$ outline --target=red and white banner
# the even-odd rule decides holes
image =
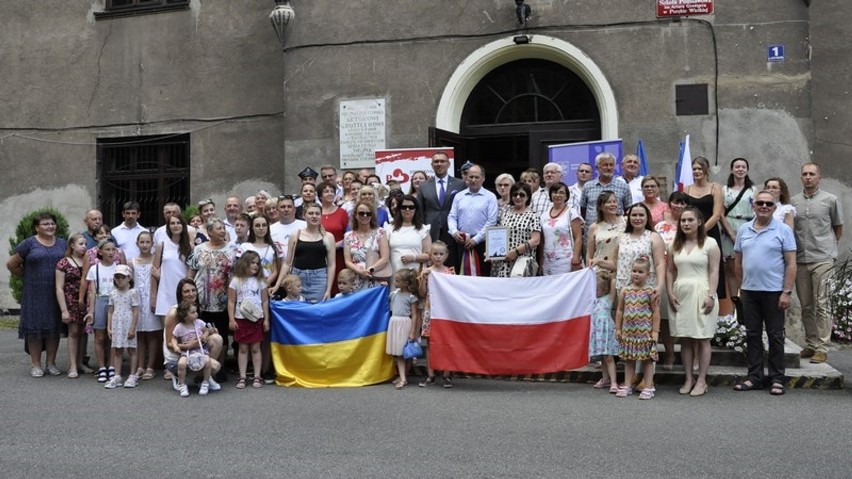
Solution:
[[[435,175],[431,165],[431,157],[437,152],[445,152],[449,158],[449,172],[452,177],[454,170],[454,152],[452,147],[431,147],[427,148],[407,148],[375,150],[376,172],[384,185],[390,180],[398,180],[404,192],[409,191],[410,177],[415,171],[424,171],[429,179]]]
[[[491,375],[535,374],[570,370],[584,366],[589,360],[588,351],[591,316],[595,294],[595,274],[590,268],[575,272],[553,276],[514,278],[471,277],[441,274],[430,275],[429,284],[431,303],[431,330],[429,342],[429,365],[432,369]]]

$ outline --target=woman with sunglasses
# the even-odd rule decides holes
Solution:
[[[378,227],[374,204],[366,201],[358,203],[355,207],[351,219],[351,230],[345,233],[343,251],[345,266],[356,273],[355,291],[377,286],[379,281],[373,277],[373,273],[385,267],[389,263],[390,253],[387,235],[384,230]]]
[[[419,271],[422,264],[430,260],[429,252],[431,248],[430,226],[424,224],[423,215],[415,198],[410,195],[404,195],[401,200],[399,206],[394,215],[393,224],[385,227],[387,233],[391,264],[394,273],[406,268]]]
[[[491,277],[510,277],[515,264],[519,258],[524,258],[531,264],[526,268],[524,276],[534,276],[537,272],[538,268],[535,262],[535,250],[541,241],[541,226],[539,218],[534,211],[529,208],[531,200],[531,190],[528,184],[522,182],[513,184],[510,191],[511,206],[502,211],[496,225],[508,227],[509,249],[504,260],[492,260]]]

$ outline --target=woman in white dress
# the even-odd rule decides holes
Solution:
[[[400,205],[393,218],[393,224],[385,227],[387,233],[390,252],[390,260],[394,273],[404,268],[419,271],[422,264],[428,262],[430,257],[428,253],[431,248],[431,238],[429,234],[430,226],[423,223],[423,215],[415,198],[409,194],[402,197]]]
[[[685,382],[679,393],[700,396],[707,392],[706,374],[711,360],[711,349],[710,342],[715,333],[718,319],[718,297],[715,288],[709,287],[718,281],[720,249],[714,239],[705,233],[704,219],[699,210],[692,206],[685,208],[681,216],[678,231],[669,252],[668,273],[666,277],[668,294],[674,314],[670,319],[671,335],[681,339],[681,351],[685,375]],[[698,378],[693,377],[693,351],[697,351],[699,369]]]
[[[186,276],[187,270],[186,260],[192,251],[187,225],[179,214],[169,218],[167,225],[167,239],[157,244],[151,275],[151,291],[150,295],[152,306],[157,316],[164,317],[171,307],[178,302],[174,295],[179,281]]]

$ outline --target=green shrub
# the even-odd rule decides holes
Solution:
[[[189,204],[183,210],[183,214],[182,214],[184,221],[188,224],[191,217],[200,213],[198,206]]]
[[[59,238],[67,239],[69,235],[69,226],[65,217],[58,210],[51,208],[42,208],[31,212],[24,216],[19,222],[15,230],[15,235],[9,238],[10,247],[9,254],[14,255],[17,245],[34,234],[31,228],[32,222],[34,217],[42,213],[49,213],[54,215],[57,219],[57,227],[56,236]],[[10,286],[12,290],[14,299],[19,303],[22,297],[23,283],[23,279],[15,276],[10,276]]]

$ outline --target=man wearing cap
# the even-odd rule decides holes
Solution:
[[[447,218],[449,214],[455,194],[465,189],[465,182],[448,174],[449,166],[449,159],[447,154],[443,152],[435,152],[432,157],[431,165],[434,172],[434,177],[422,183],[417,194],[417,200],[423,209],[424,223],[430,225],[430,235],[433,241],[440,240],[449,245],[455,244],[448,230]],[[454,252],[455,248],[451,247],[449,252],[450,256],[447,260],[447,264],[455,264],[455,257]]]
[[[462,174],[462,179],[466,186],[468,185],[467,178],[469,169],[474,165],[474,164],[468,161],[467,161],[461,166],[460,170],[461,176]]]
[[[125,221],[112,229],[111,234],[115,238],[117,246],[123,251],[126,261],[129,263],[140,254],[137,244],[137,238],[140,233],[148,230],[137,222],[140,215],[140,207],[138,203],[134,201],[129,201],[123,204],[122,215]]]
[[[316,180],[319,174],[309,166],[303,169],[298,175],[301,181],[301,185],[307,183],[316,184]],[[303,200],[300,195],[296,195],[294,198],[295,207],[299,207],[303,205]],[[301,191],[301,186],[300,186],[299,190]]]

